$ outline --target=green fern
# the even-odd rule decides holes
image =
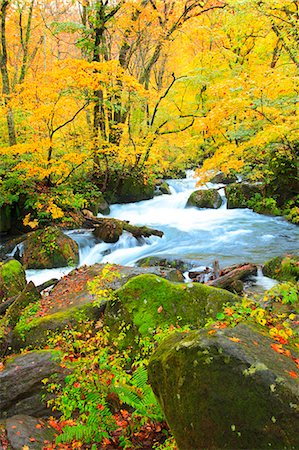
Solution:
[[[147,369],[143,366],[139,366],[133,374],[129,384],[121,385],[115,385],[114,390],[118,395],[121,401],[134,409],[134,414],[148,418],[152,420],[162,421],[164,419],[163,414],[154,394],[148,382]]]

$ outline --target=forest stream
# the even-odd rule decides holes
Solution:
[[[299,235],[299,228],[280,217],[272,217],[258,214],[248,209],[226,209],[226,202],[223,186],[208,183],[208,187],[218,188],[223,198],[222,206],[218,209],[207,209],[185,208],[188,197],[196,188],[196,180],[193,176],[193,172],[188,171],[186,179],[168,180],[172,195],[161,195],[149,200],[136,203],[112,205],[110,216],[119,219],[126,220],[135,225],[145,225],[162,230],[164,234],[163,239],[155,236],[138,241],[127,232],[122,235],[117,243],[113,244],[103,243],[96,243],[91,231],[81,230],[66,231],[68,235],[78,242],[80,251],[80,265],[91,265],[95,263],[113,263],[130,266],[135,265],[139,259],[149,256],[159,256],[187,260],[198,266],[210,266],[216,258],[222,268],[236,263],[249,262],[260,264],[275,256],[293,252],[298,249]],[[51,278],[59,278],[73,269],[69,268],[38,270],[27,270],[27,281],[32,280],[37,285]],[[259,273],[255,283],[266,289],[272,287],[274,281],[264,277]]]

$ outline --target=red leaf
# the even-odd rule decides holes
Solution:
[[[291,377],[296,378],[298,378],[298,375],[293,371],[289,371],[288,373]]]
[[[279,344],[271,344],[272,349],[278,353],[281,354],[285,353],[284,352],[284,350],[283,350],[281,345]]]

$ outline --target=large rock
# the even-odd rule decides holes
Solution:
[[[62,312],[47,315],[43,317],[35,317],[31,320],[25,323],[21,322],[17,323],[11,334],[10,349],[16,352],[23,348],[38,348],[46,343],[49,338],[49,334],[62,332],[65,329],[78,329],[82,328],[82,324],[88,322],[92,323],[97,321],[101,316],[103,312],[103,306],[95,304],[87,304],[80,307],[74,307]]]
[[[116,243],[119,239],[123,232],[123,222],[119,220],[111,218],[112,219],[108,218],[107,219],[97,226],[94,231],[94,235],[99,239],[107,243]]]
[[[296,365],[291,357],[277,353],[272,346],[276,344],[260,330],[243,323],[232,329],[218,330],[211,334],[206,329],[189,333],[177,333],[163,341],[150,360],[149,369],[149,380],[165,414],[166,418],[180,450],[211,449],[299,449],[299,428],[298,405],[299,397],[298,382],[296,378]]]
[[[55,438],[57,432],[51,427],[44,420],[27,415],[19,414],[7,419],[5,425],[8,440],[11,450],[18,450],[26,448],[33,450],[40,450],[47,447]]]
[[[238,297],[227,291],[198,284],[176,284],[154,275],[147,274],[141,275],[132,279],[116,292],[117,297],[119,301],[108,302],[105,315],[109,319],[110,308],[112,308],[114,320],[120,321],[124,308],[127,312],[126,316],[130,316],[130,322],[134,324],[141,335],[150,335],[155,332],[157,327],[180,324],[180,326],[189,325],[195,327],[204,326],[208,317],[216,318],[217,313],[221,311],[224,303],[229,302],[235,302]],[[119,306],[120,313],[116,314]]]
[[[41,298],[40,294],[31,280],[22,292],[8,308],[4,317],[4,322],[8,324],[9,326],[14,327],[19,320],[20,316],[21,316],[22,312],[29,304],[38,302]]]
[[[22,258],[22,262],[26,269],[45,269],[69,266],[70,265],[77,265],[79,261],[79,255],[78,244],[59,229],[54,227],[48,227],[43,230],[39,230],[31,234],[24,243],[24,248]]]
[[[221,206],[222,202],[222,200],[218,190],[214,189],[208,189],[206,190],[198,190],[193,192],[190,196],[187,202],[186,207],[209,208],[217,209]]]
[[[4,370],[0,372],[0,418],[9,417],[18,414],[28,414],[37,417],[45,417],[51,414],[51,410],[47,406],[47,398],[42,399],[42,395],[46,393],[44,389],[43,379],[54,376],[57,383],[62,382],[66,374],[65,370],[60,367],[60,355],[58,352],[42,351],[36,351],[18,356],[8,362]]]
[[[211,183],[220,184],[228,184],[235,183],[238,179],[236,175],[230,174],[226,174],[220,171],[216,174],[213,177],[210,181]]]
[[[284,256],[278,256],[271,259],[267,261],[264,265],[262,269],[264,275],[271,278],[275,279],[279,281],[290,281],[294,282],[299,281],[299,255],[288,255]]]
[[[22,266],[17,260],[12,259],[5,262],[0,262],[0,302],[4,301],[22,292],[26,285],[26,280],[24,268]]]
[[[227,209],[244,208],[248,208],[248,201],[252,198],[257,194],[262,194],[263,186],[259,184],[251,184],[243,182],[241,183],[234,183],[229,185],[225,187],[225,192],[227,200]]]

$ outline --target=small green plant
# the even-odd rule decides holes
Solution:
[[[270,197],[263,197],[261,194],[257,193],[249,200],[248,201],[248,207],[251,208],[255,211],[262,214],[281,215],[282,213],[280,209],[278,207],[275,199]]]

